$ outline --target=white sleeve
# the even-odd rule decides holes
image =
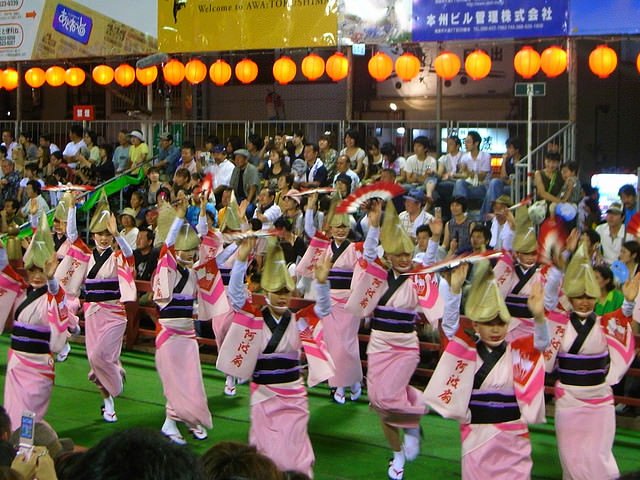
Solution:
[[[39,214],[37,214],[33,215],[29,214],[29,221],[32,228],[32,229],[36,229],[38,228],[39,220]]]
[[[437,261],[437,257],[439,245],[438,242],[432,241],[434,240],[429,239],[426,251],[423,257],[423,266],[429,266]]]
[[[364,258],[368,261],[375,261],[378,257],[377,248],[379,243],[380,227],[369,227],[364,243],[363,248],[364,252],[363,254]]]
[[[219,268],[220,267],[225,264],[230,257],[235,253],[238,247],[237,243],[230,244],[220,252],[216,258],[216,262]]]
[[[247,292],[244,283],[244,279],[247,267],[247,261],[236,260],[233,264],[231,271],[229,283],[227,289],[228,296],[234,310],[241,310],[246,302]]]
[[[534,347],[539,351],[544,352],[550,344],[550,337],[546,320],[544,323],[540,323],[536,322],[534,328]]]
[[[460,307],[462,297],[462,293],[454,294],[451,292],[449,284],[443,279],[441,279],[439,290],[445,301],[445,303],[441,326],[446,337],[450,340],[455,335],[459,327]]]
[[[76,222],[76,207],[74,206],[69,209],[68,214],[67,220],[66,233],[67,237],[71,243],[75,242],[78,238],[78,232]]]
[[[198,220],[198,222],[196,226],[196,230],[198,234],[198,236],[202,238],[203,237],[208,233],[208,226],[206,218],[206,216],[203,216],[199,215]]]
[[[116,236],[116,241],[125,257],[128,258],[133,256],[133,251],[131,247],[124,237],[122,236],[118,236],[117,238]]]
[[[625,299],[622,306],[621,307],[623,315],[630,317],[633,315],[633,311],[635,306],[635,302],[631,302]]]
[[[550,269],[547,275],[547,279],[544,290],[544,306],[547,311],[555,310],[558,304],[560,288],[563,280],[563,274],[557,267],[553,266]]]
[[[314,236],[317,230],[314,224],[314,211],[309,209],[305,210],[304,223],[304,230],[306,235],[310,238]]]
[[[321,318],[328,316],[331,310],[330,285],[329,281],[322,283],[315,282],[316,298],[316,302],[314,306],[314,311],[317,316]]]
[[[184,218],[180,218],[176,217],[172,224],[165,240],[165,244],[169,247],[173,246],[175,243],[178,235],[184,223]]]

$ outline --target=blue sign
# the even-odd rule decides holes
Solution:
[[[570,35],[630,34],[640,34],[640,0],[613,0],[596,2],[583,0],[572,0],[570,7]]]
[[[55,11],[53,22],[53,28],[60,33],[86,45],[89,40],[92,28],[92,19],[89,17],[62,4],[58,4]]]
[[[413,6],[413,41],[440,41],[453,40],[563,36],[568,34],[568,0],[417,0]]]

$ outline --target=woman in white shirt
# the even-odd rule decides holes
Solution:
[[[359,140],[360,136],[357,130],[350,129],[345,134],[344,141],[345,147],[340,151],[339,155],[346,155],[350,158],[351,164],[351,169],[355,171],[359,178],[364,178],[364,161],[366,157],[365,151],[359,147]]]
[[[126,208],[121,211],[120,217],[120,223],[123,227],[120,232],[120,236],[123,237],[132,250],[136,249],[136,241],[139,231],[139,230],[136,226],[136,212],[131,208]]]

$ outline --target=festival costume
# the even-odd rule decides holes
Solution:
[[[4,406],[11,420],[12,428],[18,428],[24,411],[35,412],[35,422],[42,421],[47,411],[55,378],[53,354],[60,351],[65,343],[68,325],[64,291],[55,279],[50,280],[47,285],[37,288],[26,285],[22,279],[9,265],[3,248],[0,263],[2,270],[0,277],[0,291],[2,295],[2,306],[0,310],[0,332],[3,328],[10,312],[14,311],[14,320],[8,357],[4,396]],[[41,213],[39,226],[25,255],[25,268],[36,266],[44,271],[45,263],[55,251],[45,214]]]
[[[546,314],[552,338],[550,347],[543,353],[547,372],[557,369],[559,378],[555,386],[555,420],[559,454],[563,470],[563,478],[573,480],[618,478],[619,472],[612,450],[615,433],[615,415],[611,385],[615,385],[620,381],[635,357],[635,344],[631,324],[633,303],[626,301],[621,308],[611,313],[599,317],[592,313],[583,319],[574,312],[565,312],[548,309]],[[580,246],[566,270],[563,288],[569,298],[587,295],[593,298],[599,298],[600,290],[589,261],[584,252],[584,246]],[[557,295],[560,284],[561,274],[557,269],[550,271],[547,287],[548,293]]]
[[[199,289],[195,271],[179,264],[176,257],[176,250],[194,250],[200,243],[195,231],[181,219],[176,219],[162,249],[153,281],[154,302],[159,306],[159,321],[161,328],[156,337],[156,349],[155,353],[156,365],[163,387],[164,394],[167,400],[166,407],[167,418],[185,423],[192,429],[202,430],[202,427],[212,428],[212,420],[203,383],[199,352],[193,321],[193,304]]]
[[[308,383],[312,386],[334,375],[334,367],[323,340],[322,323],[319,319],[328,316],[330,306],[329,283],[317,284],[317,303],[294,313],[286,309],[279,319],[268,307],[259,308],[248,302],[243,280],[247,263],[236,260],[233,264],[228,292],[235,313],[233,323],[223,344],[217,362],[217,368],[230,375],[242,378],[251,377],[251,422],[249,441],[263,454],[272,459],[282,471],[295,470],[312,476],[312,469],[315,458],[307,430],[309,415],[307,395],[300,373],[300,349],[304,348],[309,368]],[[282,251],[278,245],[269,245],[261,282],[263,289],[268,292],[277,292],[284,289],[292,291],[294,287],[292,278],[288,275]]]
[[[493,479],[497,480],[530,479],[532,465],[530,440],[527,424],[545,422],[544,397],[544,364],[541,352],[549,343],[546,325],[537,323],[533,336],[521,337],[511,342],[503,341],[499,346],[491,348],[462,329],[458,329],[441,357],[424,393],[424,402],[444,417],[457,420],[460,424],[462,447],[462,480]],[[489,322],[498,317],[508,323],[510,316],[495,281],[487,275],[481,275],[474,280],[466,306],[466,314],[472,321]],[[454,325],[443,330],[455,331],[459,324],[459,309],[461,294],[456,295],[448,293],[443,323]]]

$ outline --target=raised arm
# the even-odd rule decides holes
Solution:
[[[316,283],[316,302],[314,306],[314,313],[320,318],[328,316],[331,310],[330,285],[327,279],[331,266],[330,258],[326,258],[324,262],[319,262],[315,267],[314,272]]]
[[[76,222],[76,207],[74,203],[69,209],[68,213],[66,229],[66,235],[68,239],[71,243],[75,242],[79,238]]]
[[[244,239],[241,243],[238,249],[238,255],[232,266],[229,284],[227,290],[230,302],[234,310],[238,311],[242,309],[246,302],[247,297],[247,293],[244,282],[245,275],[247,267],[247,261],[249,254],[253,248],[255,243],[255,239]]]
[[[315,235],[317,230],[314,224],[314,215],[317,202],[318,193],[314,193],[309,196],[306,206],[304,220],[304,230],[306,235],[311,238]]]
[[[528,306],[534,317],[535,322],[534,333],[534,347],[538,350],[543,352],[547,349],[550,343],[550,337],[546,321],[545,312],[546,293],[540,283],[536,283],[533,287],[527,302]]]
[[[380,229],[380,221],[382,206],[381,200],[372,200],[370,206],[368,214],[369,227],[363,246],[363,255],[366,260],[372,262],[378,258],[377,248],[379,243]]]
[[[445,303],[442,321],[442,329],[448,339],[453,338],[459,327],[460,307],[462,295],[462,286],[467,276],[469,264],[463,263],[451,272],[449,283],[446,281],[441,282],[440,289],[440,293],[444,296]]]

